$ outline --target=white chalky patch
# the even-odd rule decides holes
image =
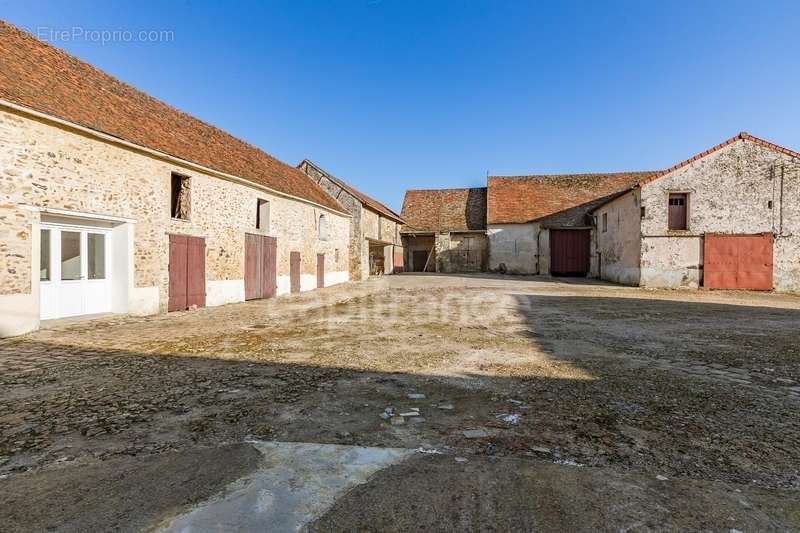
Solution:
[[[263,465],[256,471],[228,485],[220,494],[194,507],[186,513],[171,520],[161,531],[186,533],[212,531],[259,531],[282,532],[299,531],[302,527],[321,516],[335,503],[336,499],[355,486],[366,482],[377,471],[402,461],[413,454],[416,450],[393,448],[377,448],[324,444],[264,442],[256,441],[250,443],[263,454]]]

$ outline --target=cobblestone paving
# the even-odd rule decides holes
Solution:
[[[248,438],[414,448],[435,447],[464,454],[536,455],[658,474],[758,483],[766,487],[800,488],[800,372],[798,344],[800,298],[783,295],[654,291],[581,283],[566,283],[519,278],[399,276],[289,297],[152,317],[114,317],[58,324],[26,336],[0,341],[0,475],[62,464],[239,442]],[[421,408],[420,421],[394,426],[379,416],[387,406]],[[491,438],[475,441],[464,437],[464,429],[483,428]],[[497,419],[508,412],[520,415],[516,424]],[[414,404],[406,394],[424,392],[428,398]]]

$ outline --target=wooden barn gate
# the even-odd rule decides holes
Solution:
[[[712,289],[734,289],[773,290],[773,235],[769,233],[750,235],[708,234],[704,236],[703,286]]]
[[[590,269],[590,229],[550,229],[550,250],[551,254],[550,273],[554,275],[581,276],[587,275]]]
[[[245,237],[245,299],[248,300],[275,297],[277,290],[277,239],[273,237],[247,233]]]
[[[206,303],[205,266],[205,238],[182,235],[169,235],[169,280],[168,311],[175,311],[184,310],[194,307],[204,307]]]

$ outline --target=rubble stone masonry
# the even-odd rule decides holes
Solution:
[[[350,218],[322,207],[271,193],[255,187],[200,172],[190,165],[183,166],[138,150],[96,138],[79,130],[31,117],[10,109],[0,109],[0,295],[26,294],[32,291],[33,226],[39,221],[41,209],[59,209],[135,220],[133,237],[134,287],[157,287],[160,311],[166,311],[168,283],[168,233],[205,236],[207,249],[206,262],[207,284],[217,281],[244,280],[244,233],[260,233],[255,228],[257,198],[270,201],[269,234],[278,238],[278,277],[289,276],[289,253],[298,250],[302,257],[301,273],[315,278],[317,254],[325,254],[326,270],[346,280]],[[191,177],[190,220],[175,220],[170,217],[170,180],[173,172]],[[329,236],[325,241],[318,239],[318,220],[321,213],[328,214]],[[180,134],[180,125],[176,125],[176,134]]]

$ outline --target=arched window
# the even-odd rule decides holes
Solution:
[[[327,241],[329,236],[328,220],[326,214],[321,214],[319,217],[318,228],[318,232],[319,240]]]

